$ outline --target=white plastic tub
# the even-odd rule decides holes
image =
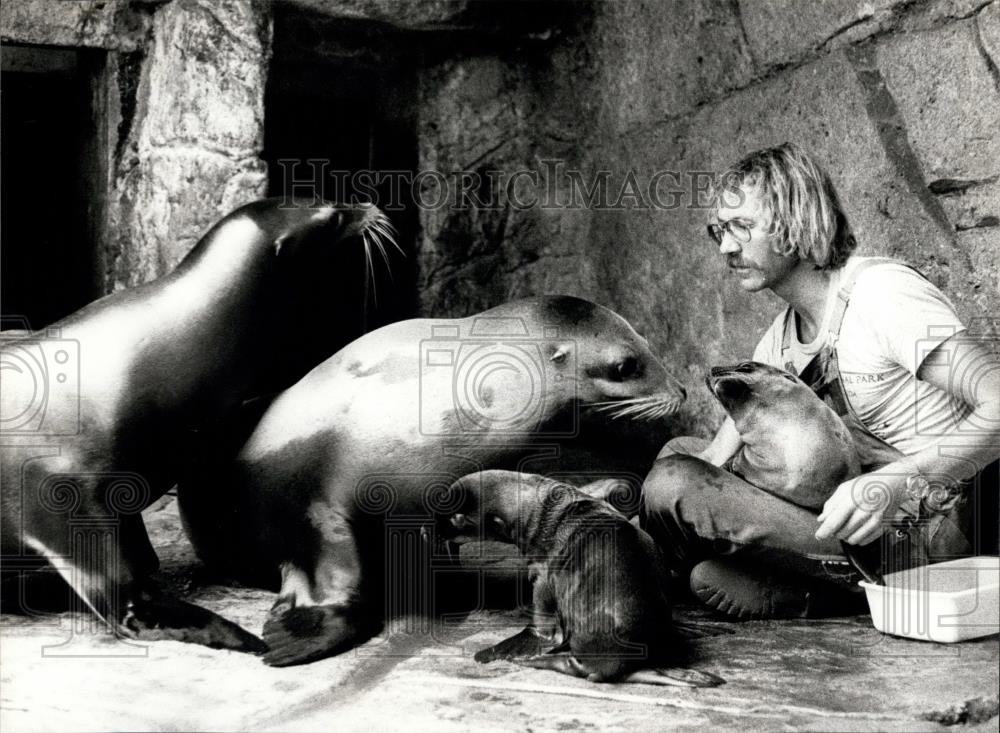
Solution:
[[[884,587],[863,581],[859,583],[865,589],[874,627],[881,632],[919,640],[949,643],[1000,633],[1000,557],[979,556],[938,563],[886,575]]]

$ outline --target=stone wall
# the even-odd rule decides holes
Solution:
[[[464,315],[521,295],[564,292],[604,302],[630,319],[690,387],[689,427],[707,431],[720,416],[700,385],[705,366],[744,357],[779,305],[775,299],[744,294],[728,276],[704,235],[705,211],[697,204],[703,177],[753,148],[794,139],[824,160],[840,190],[863,251],[908,259],[945,290],[965,319],[1000,313],[1000,0],[670,0],[514,3],[461,0],[285,0],[318,35],[348,38],[344,53],[376,58],[405,44],[407,57],[419,58],[415,116],[420,170],[450,174],[451,198],[421,211],[417,261],[421,311],[435,315]],[[264,93],[271,51],[272,4],[266,0],[82,0],[54,5],[48,0],[9,0],[0,5],[0,33],[7,42],[103,49],[108,57],[100,126],[107,158],[94,174],[107,179],[105,200],[93,202],[104,231],[100,245],[106,291],[142,282],[169,270],[219,215],[265,193],[267,178],[263,161]],[[396,30],[378,48],[356,49],[359,24]],[[659,201],[650,200],[648,186],[660,171]],[[435,180],[425,180],[428,199],[436,199]]]
[[[266,195],[266,167],[259,157],[263,147],[264,92],[271,42],[270,12],[263,0],[178,0],[158,9],[153,17],[152,42],[142,67],[135,117],[116,168],[110,222],[111,279],[115,288],[144,282],[170,270],[217,219],[243,203]]]
[[[518,207],[502,194],[496,206],[472,206],[463,211],[423,211],[421,249],[423,309],[433,314],[467,313],[517,295],[560,291],[602,301],[627,316],[690,387],[689,428],[705,431],[716,425],[721,415],[701,385],[705,367],[745,357],[780,306],[776,299],[741,292],[704,234],[705,211],[696,205],[697,172],[716,170],[752,149],[793,139],[814,152],[825,163],[839,189],[863,253],[897,256],[917,266],[948,294],[965,320],[1000,313],[1000,1],[949,0],[853,2],[776,0],[676,1],[627,0],[578,5],[547,43],[430,61],[424,73],[420,110],[421,166],[441,171],[536,170],[545,189],[554,158],[589,182],[603,169],[611,175],[606,206],[566,207],[570,192],[564,175],[550,187],[563,199],[555,206]],[[660,205],[645,206],[642,197],[618,194],[644,190],[657,170],[677,171],[678,177],[662,178]]]
[[[102,201],[94,202],[105,291],[131,286],[157,277],[173,267],[216,219],[237,206],[266,194],[266,168],[259,156],[263,146],[264,90],[271,44],[270,4],[265,0],[176,0],[168,3],[150,0],[83,0],[54,4],[49,0],[11,0],[0,5],[0,31],[5,42],[98,49],[106,51],[105,78],[95,96],[96,123],[105,158],[92,174],[104,178]]]

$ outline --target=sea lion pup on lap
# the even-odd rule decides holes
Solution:
[[[339,653],[367,640],[381,629],[386,608],[386,537],[388,517],[434,517],[438,508],[431,495],[476,469],[511,468],[552,448],[578,442],[622,411],[639,417],[668,415],[683,402],[684,392],[625,319],[607,308],[570,296],[544,296],[505,303],[475,316],[456,319],[416,319],[390,324],[355,340],[279,396],[270,406],[234,463],[219,475],[202,476],[198,485],[180,487],[181,506],[191,540],[205,562],[257,583],[262,573],[281,574],[281,592],[263,630],[270,650],[264,660],[271,665],[297,664]]]
[[[859,458],[848,429],[841,418],[804,383],[791,373],[762,363],[749,361],[730,367],[713,367],[706,379],[707,385],[731,417],[743,443],[730,463],[731,471],[751,484],[809,509],[820,510],[832,492],[840,483],[860,473]]]
[[[528,560],[533,586],[533,620],[522,632],[474,655],[478,662],[508,659],[524,665],[551,670],[597,682],[641,682],[692,687],[713,686],[723,682],[717,676],[669,666],[681,658],[681,646],[672,623],[670,599],[667,594],[669,579],[653,539],[605,502],[593,499],[574,487],[540,475],[494,470],[469,474],[453,484],[444,502],[457,509],[441,516],[437,524],[437,536],[458,542],[474,539],[490,539],[515,543]]]

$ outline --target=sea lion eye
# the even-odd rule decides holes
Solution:
[[[564,346],[560,346],[550,357],[550,361],[556,363],[560,364],[565,362],[567,358],[569,353],[569,349]]]
[[[615,365],[615,377],[620,380],[628,379],[637,375],[639,371],[639,364],[637,359],[633,357],[626,357]]]

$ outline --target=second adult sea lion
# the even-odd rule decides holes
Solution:
[[[281,568],[281,591],[264,629],[268,664],[299,664],[343,651],[376,634],[384,621],[386,519],[432,517],[441,509],[433,499],[458,478],[473,471],[494,468],[518,468],[586,438],[591,431],[621,412],[660,417],[674,412],[684,399],[684,390],[650,351],[647,343],[620,315],[588,301],[563,295],[516,300],[464,319],[413,319],[388,325],[351,343],[274,400],[232,466],[180,489],[181,506],[190,535],[202,559],[236,574],[255,576]]]

